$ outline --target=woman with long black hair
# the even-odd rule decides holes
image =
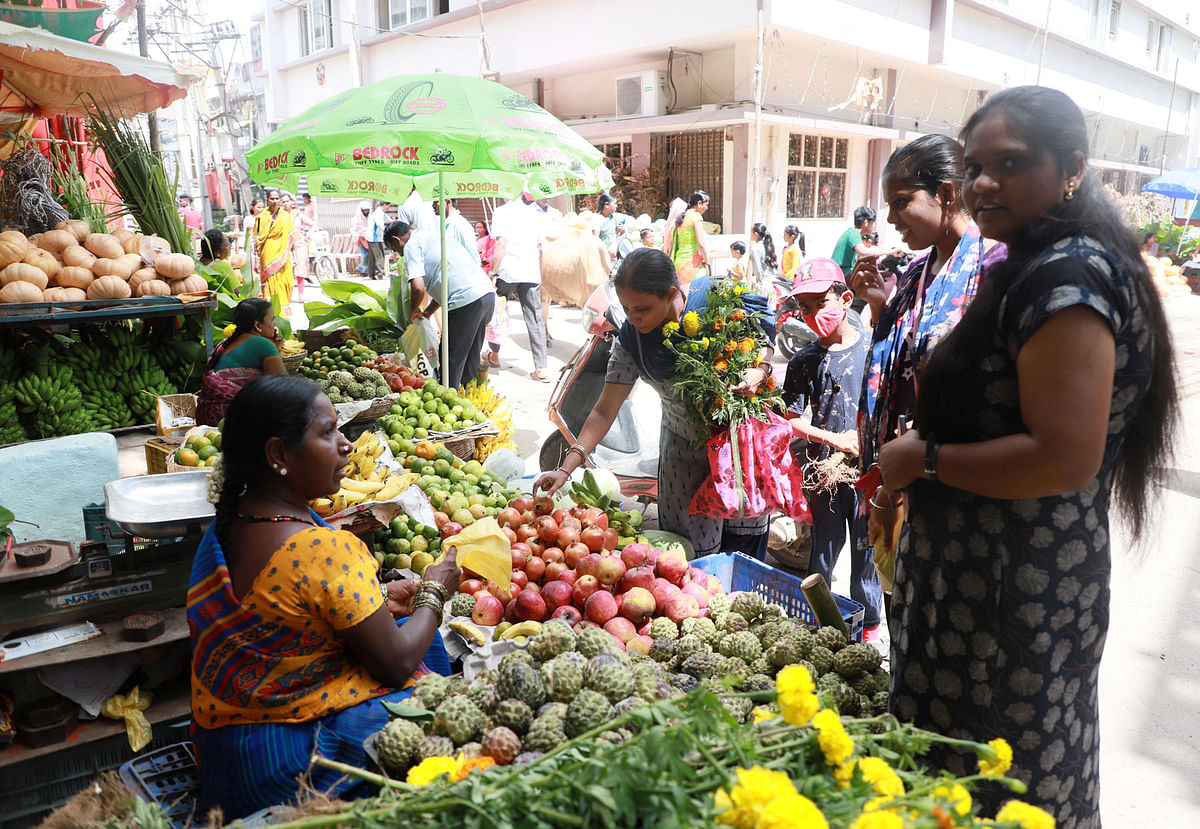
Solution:
[[[1007,740],[1013,751],[1012,774],[1030,784],[1027,799],[1055,815],[1059,828],[1099,827],[1098,672],[1109,620],[1109,506],[1114,494],[1135,539],[1146,526],[1151,493],[1161,485],[1171,450],[1178,405],[1171,340],[1161,303],[1140,254],[1136,236],[1087,165],[1088,131],[1081,110],[1062,92],[1042,87],[1017,87],[994,93],[964,127],[964,202],[983,235],[1008,244],[1007,260],[985,270],[979,291],[959,324],[930,355],[921,377],[914,430],[882,446],[878,460],[886,489],[908,489],[910,529],[898,555],[893,608],[899,630],[892,648],[892,710],[901,718],[952,736]],[[928,759],[957,773],[974,773],[974,759],[952,750]],[[997,785],[974,792],[985,814],[1010,794]]]

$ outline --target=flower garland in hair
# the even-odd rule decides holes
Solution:
[[[225,483],[225,474],[223,454],[218,454],[209,474],[207,487],[207,500],[214,505],[218,503],[222,495]]]

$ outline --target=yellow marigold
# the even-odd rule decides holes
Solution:
[[[810,800],[799,793],[787,796],[780,797],[770,802],[763,810],[756,825],[756,829],[828,829],[828,822],[818,807]]]
[[[457,773],[460,763],[455,758],[447,756],[434,756],[425,759],[408,771],[406,782],[412,785],[422,786],[427,785],[443,775],[448,775],[452,777]]]
[[[776,677],[778,701],[785,720],[796,727],[801,727],[807,725],[820,708],[811,676],[806,667],[799,665],[788,665]]]
[[[854,747],[853,741],[845,730],[838,714],[830,709],[822,709],[813,718],[813,723],[818,729],[818,741],[828,765],[836,767],[841,765],[853,753]]]
[[[236,328],[236,324],[230,323],[222,329],[223,337],[226,338],[230,337],[235,332]]]
[[[755,346],[755,341],[751,338],[747,337],[742,339],[738,344],[738,347],[743,353],[748,354],[754,350]]]
[[[469,759],[462,763],[456,772],[452,776],[452,780],[459,781],[465,779],[471,772],[488,768],[495,765],[495,760],[491,757],[486,755]]]
[[[1003,776],[1008,772],[1012,764],[1013,753],[1010,745],[1002,738],[996,738],[988,742],[986,750],[978,751],[979,758],[980,774],[987,776]]]
[[[685,313],[680,324],[685,335],[689,337],[694,337],[700,331],[700,321],[697,313],[693,311]]]
[[[748,769],[736,769],[737,782],[728,793],[721,788],[714,794],[714,804],[719,811],[715,821],[719,824],[733,826],[745,829],[757,829],[765,809],[774,801],[800,797],[787,773],[755,766]]]
[[[1056,822],[1054,817],[1045,811],[1035,806],[1016,800],[1011,800],[1006,803],[996,815],[996,822],[1005,822],[1016,823],[1023,829],[1054,829]]]
[[[940,785],[933,790],[932,795],[935,799],[946,802],[958,816],[965,816],[969,814],[972,806],[972,799],[968,790],[960,784],[955,783],[950,785]]]
[[[762,706],[758,706],[753,709],[751,713],[753,723],[758,723],[771,719],[776,715],[769,708]]]
[[[672,321],[665,324],[662,329],[664,336],[669,338],[677,333],[680,327],[679,323]]]
[[[857,766],[864,780],[872,785],[873,789],[879,794],[884,795],[903,796],[905,792],[904,784],[891,766],[880,757],[861,757],[857,762]]]
[[[904,821],[900,816],[892,812],[882,811],[875,811],[862,814],[850,824],[849,829],[903,829]]]

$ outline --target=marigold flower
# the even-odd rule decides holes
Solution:
[[[828,822],[818,807],[811,800],[797,793],[780,797],[770,802],[762,812],[755,829],[828,829]]]
[[[728,370],[728,365],[727,361],[723,359],[720,359],[714,362],[714,367],[718,372],[722,372]]]
[[[692,311],[685,313],[680,324],[685,335],[689,337],[694,337],[700,331],[700,322],[698,314]]]
[[[728,355],[732,354],[738,349],[738,345],[731,341],[726,343],[723,349],[723,352]]]
[[[1008,772],[1012,764],[1013,753],[1010,745],[1002,738],[996,738],[988,742],[987,749],[978,750],[980,773],[986,776],[1003,776]]]
[[[1023,829],[1054,829],[1056,822],[1054,817],[1045,811],[1035,806],[1016,800],[1011,800],[1006,803],[996,815],[996,822],[1011,822],[1016,823]]]
[[[808,670],[803,665],[789,665],[782,669],[777,676],[776,681],[777,698],[785,720],[796,727],[801,727],[808,724],[819,709],[819,703],[815,692],[815,686]]]
[[[484,755],[466,760],[452,776],[453,781],[459,781],[464,779],[472,772],[476,770],[482,770],[495,765],[495,761],[492,757]]]
[[[900,816],[892,812],[884,811],[875,811],[862,814],[851,823],[848,829],[903,829],[904,821]]]
[[[853,741],[847,733],[837,713],[830,709],[822,709],[813,718],[813,723],[818,729],[818,741],[828,765],[838,767],[853,754],[854,746]]]
[[[774,391],[777,386],[777,384],[773,376],[768,375],[765,382],[765,387],[767,391]]]
[[[883,795],[901,796],[905,794],[904,784],[893,768],[880,757],[862,757],[855,763],[864,781],[871,784],[876,793]]]
[[[768,708],[763,706],[758,706],[751,711],[752,721],[756,724],[773,718],[776,714]]]
[[[713,406],[713,411],[717,411],[724,406],[724,401],[722,397],[718,397],[714,399]]]
[[[737,308],[731,315],[731,319],[736,322],[736,321],[740,321],[745,318],[745,314],[743,310]]]
[[[968,790],[960,784],[955,783],[950,785],[940,785],[933,790],[932,795],[937,800],[945,801],[958,816],[965,816],[969,814],[972,806],[972,799]]]
[[[444,775],[454,776],[458,771],[460,763],[455,758],[447,756],[435,756],[427,758],[409,770],[405,781],[411,785],[424,786]]]
[[[746,337],[741,340],[738,344],[738,347],[742,353],[747,354],[752,353],[755,347],[755,342],[752,338]]]
[[[230,323],[222,329],[223,337],[228,339],[236,330],[236,324]]]
[[[672,337],[679,331],[680,327],[679,323],[672,321],[667,323],[663,326],[662,331],[665,337]]]
[[[809,800],[800,795],[786,773],[755,766],[749,769],[736,769],[737,782],[728,793],[722,788],[714,794],[714,804],[719,812],[715,820],[719,824],[749,829],[783,829],[787,827],[811,827],[815,829],[826,829],[827,823],[817,807]]]

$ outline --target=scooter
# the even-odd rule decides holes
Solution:
[[[786,359],[790,359],[806,345],[816,340],[818,336],[801,320],[796,302],[790,295],[793,289],[793,282],[782,275],[775,275],[771,281],[767,297],[769,306],[775,315],[776,331],[776,347]]]
[[[552,393],[547,409],[551,421],[558,430],[544,441],[539,454],[539,467],[546,472],[560,466],[569,447],[575,442],[604,387],[608,361],[616,335],[625,319],[612,282],[608,281],[592,292],[583,309],[583,327],[591,335],[566,364]],[[659,442],[661,407],[654,392],[643,384],[636,384],[630,396],[624,401],[612,426],[588,459],[588,465],[604,466],[616,475],[623,495],[648,502],[657,499]]]

